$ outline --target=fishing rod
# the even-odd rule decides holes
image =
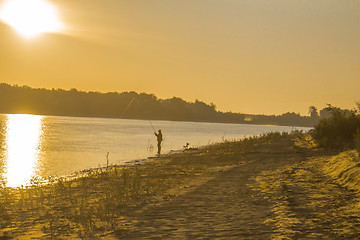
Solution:
[[[133,102],[133,101],[137,99],[134,97],[133,97],[129,103],[124,109],[121,115],[122,117],[123,115],[128,109]],[[156,131],[149,117],[148,120],[154,132],[156,132]],[[146,111],[147,116],[148,115],[148,111]]]
[[[156,131],[150,119],[148,119],[151,126],[154,131],[155,133]]]
[[[145,112],[148,120],[154,132],[156,132],[156,131],[152,123],[152,122],[149,117],[149,112],[147,109]]]

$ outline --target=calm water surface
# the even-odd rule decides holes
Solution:
[[[109,153],[109,164],[121,164],[133,159],[142,159],[156,155],[156,138],[149,120],[132,120],[97,118],[66,117],[11,114],[0,115],[0,168],[2,180],[10,187],[15,187],[28,184],[30,179],[35,176],[46,177],[55,175],[60,176],[84,169],[106,165],[107,160],[105,154]],[[166,153],[172,150],[180,150],[188,141],[194,147],[227,140],[239,139],[245,136],[257,135],[273,131],[291,131],[291,127],[234,124],[204,123],[161,121],[150,121],[156,129],[162,129],[164,139],[162,152]],[[300,130],[307,130],[310,128],[296,128]]]

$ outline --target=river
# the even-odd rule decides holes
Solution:
[[[109,160],[109,164],[123,164],[130,161],[155,156],[156,152],[156,139],[153,128],[162,130],[164,139],[162,147],[162,153],[167,153],[172,150],[181,150],[185,144],[189,143],[192,148],[228,140],[240,139],[246,136],[260,135],[267,132],[282,131],[291,131],[293,127],[240,124],[206,123],[194,122],[162,121],[136,120],[102,118],[47,116],[20,114],[0,114],[0,171],[3,183],[7,186],[14,187],[28,184],[30,179],[35,176],[45,178],[49,176],[61,176],[85,169],[105,166]],[[298,130],[309,130],[309,128],[297,127]]]

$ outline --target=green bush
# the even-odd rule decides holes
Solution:
[[[333,149],[343,149],[354,148],[356,144],[358,144],[355,136],[360,130],[360,116],[356,111],[342,110],[335,107],[332,111],[332,116],[328,118],[324,118],[316,125],[314,129],[311,133],[313,138],[318,145],[322,147]]]

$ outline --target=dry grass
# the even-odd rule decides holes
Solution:
[[[208,146],[192,151],[185,151],[179,154],[168,155],[147,161],[146,163],[128,166],[113,166],[108,169],[100,169],[81,172],[76,178],[71,179],[57,178],[49,178],[46,185],[38,179],[33,179],[31,186],[17,189],[7,188],[3,182],[0,191],[0,239],[27,239],[31,237],[53,239],[95,239],[105,235],[109,237],[115,233],[127,228],[132,224],[127,219],[134,211],[154,202],[158,199],[167,200],[171,198],[170,189],[184,187],[191,179],[218,171],[227,166],[237,165],[241,159],[242,154],[251,151],[258,145],[269,144],[282,138],[287,138],[288,134],[272,133],[256,137],[252,137],[237,141],[226,141],[222,143]]]

